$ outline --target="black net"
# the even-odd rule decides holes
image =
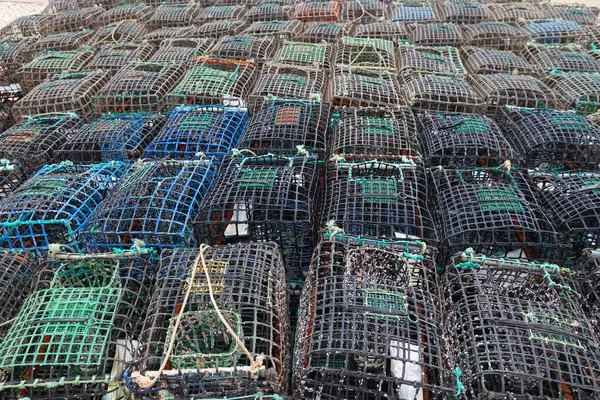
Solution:
[[[329,43],[336,42],[342,37],[350,34],[352,30],[352,25],[347,23],[315,22],[309,22],[304,25],[304,30],[298,37],[298,39],[306,42],[311,42],[318,43],[322,41],[331,42]]]
[[[291,20],[289,21],[257,21],[253,23],[243,31],[243,35],[262,36],[272,36],[276,38],[287,39],[294,39],[302,30],[302,23],[297,20]]]
[[[523,57],[509,51],[505,51],[494,49],[483,49],[475,47],[463,46],[461,49],[465,61],[464,63],[469,73],[474,74],[511,73],[530,75],[536,74],[537,68],[531,64]]]
[[[360,106],[400,106],[406,104],[396,74],[388,71],[376,72],[378,71],[357,70],[346,68],[337,68],[333,77],[333,86],[332,101],[334,105],[339,106],[359,107]]]
[[[486,107],[484,101],[470,85],[462,78],[458,77],[444,76],[425,75],[423,76],[404,76],[402,83],[402,88],[407,102],[413,109],[452,112],[464,112],[471,113],[480,111]]]
[[[142,41],[158,46],[163,40],[168,39],[175,38],[190,37],[191,32],[196,28],[192,26],[186,26],[182,27],[168,27],[157,29],[148,33],[142,37]]]
[[[71,31],[77,31],[86,28],[93,29],[101,25],[99,17],[106,11],[100,7],[86,7],[84,8],[79,8],[61,12],[56,15],[52,21],[52,30],[57,33]]]
[[[399,70],[402,75],[409,74],[432,74],[455,75],[466,75],[466,71],[462,63],[458,49],[450,46],[441,47],[402,45],[399,48]]]
[[[510,1],[504,4],[489,4],[488,7],[494,19],[498,21],[514,24],[521,20],[530,20],[543,19],[546,15],[542,8],[538,5],[534,3],[520,2],[511,3]]]
[[[185,64],[190,64],[194,58],[204,55],[208,49],[212,44],[212,40],[208,38],[174,38],[172,39],[166,39],[161,42],[159,48],[149,60],[153,62],[173,62]]]
[[[157,7],[150,19],[146,23],[149,28],[157,29],[163,27],[187,26],[192,24],[198,17],[201,11],[199,6],[192,4],[165,4]]]
[[[409,43],[416,45],[452,46],[458,47],[464,43],[463,36],[460,29],[457,25],[450,23],[428,23],[424,24],[413,24],[407,26],[408,32],[408,39]]]
[[[438,19],[434,10],[434,8],[431,2],[416,0],[418,1],[410,1],[393,4],[393,10],[391,16],[391,20],[395,22],[404,22],[408,23],[413,22],[432,22]]]
[[[274,38],[270,37],[257,37],[244,34],[235,36],[224,36],[219,39],[211,49],[209,54],[215,57],[222,58],[227,58],[241,60],[247,60],[264,61],[272,56],[276,46],[276,42]]]
[[[245,28],[247,24],[245,20],[238,20],[233,19],[229,20],[218,20],[205,23],[200,26],[193,29],[194,37],[220,38],[224,36],[233,36],[241,33]]]
[[[494,48],[502,50],[520,50],[529,37],[527,33],[521,29],[504,22],[484,22],[476,24],[465,25],[461,28],[465,42],[469,45],[484,48]]]
[[[600,72],[600,61],[595,58],[590,54],[581,46],[572,44],[564,45],[541,45],[532,43],[525,46],[522,52],[529,61],[536,66],[541,74],[546,74],[551,73],[557,70],[564,72]]]
[[[24,171],[20,164],[16,163],[12,163],[6,159],[0,159],[0,199],[4,198],[8,194],[12,192],[17,188],[26,180],[26,176]]]
[[[100,48],[95,55],[86,66],[86,70],[102,70],[109,71],[114,74],[123,67],[131,63],[146,61],[154,51],[153,45],[145,43],[105,43]]]
[[[336,22],[340,19],[341,10],[340,3],[336,1],[310,1],[306,2],[302,2],[296,3],[292,17],[299,20],[304,23],[311,22]]]
[[[16,72],[26,62],[32,59],[26,56],[26,50],[35,40],[34,38],[15,40],[16,41],[0,39],[0,124],[1,122],[0,132],[12,119],[10,109],[14,102],[20,98],[22,94],[21,86],[18,82],[18,78]]]
[[[383,22],[376,22],[365,24],[356,25],[353,35],[358,38],[379,38],[398,42],[407,40],[408,34],[403,24],[399,22],[381,21]]]
[[[251,22],[260,21],[282,21],[290,19],[292,9],[292,5],[285,1],[271,0],[267,0],[265,1],[261,1],[261,4],[251,8],[246,16],[246,19]]]
[[[437,3],[435,5],[435,11],[441,21],[463,24],[473,24],[488,21],[492,19],[490,12],[486,5],[473,1],[466,0],[468,1],[448,1]]]
[[[152,14],[154,8],[142,3],[133,3],[129,4],[125,4],[114,7],[108,10],[98,18],[102,26],[121,21],[131,20],[139,22],[144,22],[148,20]]]
[[[581,302],[584,310],[596,333],[600,331],[600,252],[597,250],[588,249],[583,252],[580,262],[574,269],[575,274],[582,296]]]
[[[78,31],[57,33],[45,36],[32,43],[29,43],[23,50],[23,55],[27,61],[33,59],[36,54],[41,52],[75,50],[87,44],[93,37],[94,31],[87,29],[83,29]]]
[[[544,12],[552,18],[560,19],[568,21],[573,21],[585,26],[592,26],[597,25],[597,17],[589,7],[583,4],[548,4],[544,6]]]
[[[379,39],[359,38],[344,36],[338,42],[336,58],[336,62],[337,66],[361,70],[387,71],[396,72],[398,67],[397,63],[396,50],[393,42],[385,39]]]
[[[244,19],[247,12],[247,7],[244,5],[215,5],[206,8],[202,10],[198,17],[198,20],[203,21],[233,20],[238,19]]]
[[[556,19],[538,19],[529,21],[521,20],[517,22],[517,25],[522,28],[525,32],[529,34],[532,40],[537,43],[546,44],[575,43],[586,44],[591,38],[590,32],[576,22]]]
[[[305,67],[310,67],[323,70],[329,69],[332,63],[333,45],[326,43],[314,43],[296,42],[284,41],[279,43],[276,51],[270,61],[281,64],[294,65]]]
[[[572,109],[582,114],[592,114],[600,110],[600,73],[583,73],[574,72],[570,73],[561,73],[553,74],[545,78],[545,82],[559,95],[560,106],[565,109]]]
[[[340,20],[360,24],[374,22],[387,19],[389,16],[388,2],[380,0],[346,0],[341,2],[341,11]]]
[[[38,37],[49,34],[53,30],[52,25],[54,19],[53,15],[36,14],[32,15],[27,15],[17,18],[0,30],[0,37],[4,39],[17,40],[32,37]]]
[[[28,91],[44,81],[48,78],[58,74],[65,73],[77,72],[83,69],[94,55],[92,49],[83,49],[68,51],[53,51],[38,56],[18,70],[17,73],[19,79],[19,83],[23,91]]]
[[[142,37],[146,35],[148,31],[146,27],[143,23],[134,21],[118,21],[120,22],[111,23],[102,27],[97,29],[93,38],[91,39],[90,44],[95,46],[99,45],[103,47],[115,43],[134,44],[132,43],[140,42]]]

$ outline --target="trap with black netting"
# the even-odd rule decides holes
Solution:
[[[370,71],[363,69],[359,70],[350,68],[336,68],[333,78],[332,101],[335,106],[358,107],[364,106],[368,107],[383,106],[396,107],[406,105],[398,79],[395,73],[388,71]]]
[[[313,22],[336,22],[340,20],[341,10],[340,3],[336,1],[309,1],[307,2],[302,2],[296,3],[292,16],[293,19],[297,19],[304,23]]]
[[[61,12],[55,15],[51,25],[52,31],[56,33],[72,31],[78,31],[85,28],[94,29],[100,26],[100,17],[105,11],[103,8],[94,6],[92,7],[76,8]]]
[[[576,281],[579,285],[580,292],[582,296],[581,301],[584,311],[596,332],[600,332],[600,250],[596,249],[585,249],[582,253],[578,264],[572,268]]]
[[[396,49],[393,42],[385,39],[379,39],[359,38],[344,36],[338,42],[335,62],[338,67],[346,68],[354,70],[363,70],[384,71],[397,72],[398,64]]]
[[[393,3],[394,8],[391,15],[391,21],[396,22],[408,23],[415,22],[432,22],[438,20],[433,6],[431,2],[423,1],[406,1],[408,2]]]
[[[587,5],[579,3],[561,4],[552,3],[554,4],[547,3],[542,6],[544,11],[549,17],[569,21],[573,21],[583,26],[592,26],[597,25],[597,17],[592,10]]]
[[[510,73],[526,75],[533,75],[537,74],[537,68],[531,64],[523,57],[512,52],[494,49],[483,49],[464,45],[461,49],[464,60],[464,64],[470,74],[483,74],[506,73]]]
[[[216,5],[205,8],[201,11],[197,19],[200,21],[212,21],[229,20],[244,19],[247,12],[247,6],[243,5]]]
[[[581,114],[593,114],[600,110],[600,73],[580,73],[578,72],[564,73],[559,72],[548,75],[544,80],[557,94],[559,98],[560,106],[565,109],[571,109]]]
[[[567,398],[575,400],[593,399],[600,396],[600,353],[597,336],[581,307],[581,298],[568,269],[555,264],[538,263],[484,256],[469,249],[454,258],[448,267],[443,284],[446,304],[446,330],[453,332],[449,345],[463,384],[464,398],[491,399],[509,398],[518,399],[552,399]]]
[[[340,20],[358,24],[362,24],[385,20],[389,18],[389,7],[388,2],[380,0],[346,0],[341,2],[341,11]]]
[[[503,22],[483,22],[475,24],[462,25],[462,33],[466,44],[482,48],[493,48],[501,50],[520,50],[524,43],[529,39],[529,35],[522,29]]]
[[[54,17],[53,15],[37,14],[32,15],[27,15],[17,18],[7,25],[0,29],[0,38],[11,40],[18,40],[30,37],[40,37],[48,34],[53,31],[52,24]]]
[[[280,64],[294,65],[302,67],[309,67],[322,70],[328,70],[332,63],[332,45],[327,43],[315,43],[295,42],[284,40],[278,47],[271,59],[272,62]]]
[[[150,29],[156,29],[164,27],[189,26],[196,21],[201,11],[200,7],[194,4],[164,4],[157,7],[151,17],[146,23]]]
[[[462,63],[458,49],[450,46],[441,47],[425,46],[401,45],[399,48],[399,64],[398,69],[401,75],[414,74],[418,75],[425,74],[459,75],[462,76],[466,75],[466,71]]]
[[[243,31],[242,35],[263,36],[271,36],[280,39],[294,39],[302,30],[302,23],[297,20],[291,20],[287,21],[257,21],[253,23]]]
[[[523,48],[522,53],[528,61],[535,65],[541,74],[548,74],[556,71],[567,72],[600,72],[600,62],[582,46],[576,44],[556,45],[548,45],[529,43]]]
[[[535,43],[548,44],[575,43],[586,45],[591,39],[590,32],[576,22],[554,19],[537,19],[528,21],[520,20],[517,22],[517,26],[523,29]]]
[[[18,100],[22,94],[21,86],[18,82],[16,71],[27,62],[31,61],[31,57],[27,56],[26,49],[37,39],[33,38],[14,40],[0,40],[0,120],[6,127],[6,122],[11,122],[3,116],[10,113],[10,108],[14,102]]]
[[[247,25],[247,22],[243,20],[237,20],[234,19],[230,20],[218,20],[205,23],[198,27],[195,27],[189,32],[195,35],[191,37],[211,38],[218,39],[224,36],[234,36],[240,34],[244,30]]]
[[[441,21],[462,24],[473,24],[490,21],[492,17],[490,12],[486,5],[473,0],[455,1],[450,0],[434,4],[435,11]]]
[[[13,163],[6,159],[0,159],[0,199],[4,198],[7,195],[12,192],[17,188],[25,181],[27,177],[21,165],[17,163]]]
[[[173,38],[171,39],[166,39],[161,42],[159,48],[149,60],[153,62],[174,62],[189,65],[194,58],[204,55],[211,46],[213,42],[211,38]]]
[[[115,43],[121,43],[130,44],[139,43],[148,32],[148,30],[144,24],[145,23],[134,21],[120,21],[106,25],[97,29],[95,35],[90,41],[90,45],[101,48],[104,46]]]
[[[104,13],[98,17],[99,20],[102,25],[106,25],[122,21],[130,21],[144,22],[149,19],[153,12],[153,8],[143,3],[132,3],[130,4],[123,4],[109,9]]]
[[[211,49],[209,53],[213,57],[238,60],[252,60],[258,62],[262,62],[267,60],[273,55],[277,43],[273,37],[265,37],[252,36],[245,34],[234,36],[224,36],[219,39]]]
[[[94,31],[89,29],[83,29],[78,31],[57,33],[43,36],[32,43],[28,43],[22,52],[25,62],[31,61],[38,53],[53,51],[62,51],[75,50],[84,46],[90,42],[94,35]]]
[[[406,27],[408,31],[408,43],[415,45],[450,46],[460,47],[464,43],[464,39],[461,30],[458,25],[451,23],[442,23],[432,22],[421,24],[422,23],[408,24]]]
[[[263,0],[256,6],[251,8],[245,18],[250,22],[263,21],[284,21],[290,19],[293,5],[288,2],[279,0]]]
[[[496,3],[488,4],[488,8],[493,18],[498,21],[512,24],[516,24],[518,21],[529,20],[537,20],[545,18],[546,14],[542,8],[538,4],[525,2],[506,2],[508,3],[498,4]]]
[[[387,21],[382,21],[380,22],[374,22],[366,24],[359,24],[355,26],[353,36],[357,38],[383,39],[392,41],[396,43],[401,42],[406,42],[408,34],[403,23]]]
[[[335,43],[344,36],[350,35],[353,29],[352,25],[348,23],[318,22],[309,22],[304,24],[304,30],[298,35],[297,39],[306,42],[319,43],[324,41],[330,43]]]
[[[185,26],[183,27],[167,27],[154,30],[148,33],[141,38],[141,41],[149,43],[157,47],[163,40],[167,39],[187,37],[194,36],[198,36],[190,33],[197,28],[193,26]]]
[[[86,70],[103,70],[108,71],[112,74],[117,72],[130,63],[142,62],[147,60],[154,51],[153,45],[145,43],[104,43],[99,49],[94,56],[85,67]]]
[[[455,76],[429,75],[417,76],[407,75],[402,78],[402,90],[405,96],[406,101],[411,108],[418,110],[424,110],[450,112],[461,112],[472,113],[479,112],[485,109],[485,102],[475,90],[469,85],[465,79]]]

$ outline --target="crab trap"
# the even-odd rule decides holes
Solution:
[[[482,48],[493,48],[503,50],[520,50],[529,37],[527,33],[520,28],[508,24],[503,22],[483,22],[478,24],[462,25],[462,31],[465,43],[472,46],[476,46]]]
[[[276,42],[274,38],[267,36],[263,37],[251,36],[243,33],[242,35],[221,37],[210,50],[210,55],[219,58],[239,60],[253,60],[258,62],[265,61],[271,57],[276,47]]]
[[[28,38],[26,39],[12,40],[0,39],[0,83],[4,86],[14,84],[12,85],[17,85],[16,71],[26,63],[31,60],[26,51],[29,46],[37,39],[33,38]],[[14,86],[14,91],[20,91],[20,87]],[[0,100],[4,100],[2,95],[0,95]]]
[[[482,115],[458,113],[423,113],[418,120],[421,134],[420,139],[423,149],[425,165],[430,167],[441,166],[449,167],[453,166],[468,167],[487,166],[492,167],[500,165],[506,160],[519,160],[518,156],[504,136],[499,126],[491,119]]]
[[[153,114],[107,114],[81,127],[70,136],[55,153],[56,160],[69,161],[82,164],[113,161],[132,162],[140,158],[144,149],[156,135],[164,123],[163,119]]]
[[[0,37],[4,39],[17,40],[33,37],[38,37],[49,34],[52,30],[52,21],[55,19],[53,15],[36,14],[32,15],[27,15],[17,18],[0,30]]]
[[[88,248],[96,251],[117,248],[128,248],[141,240],[146,246],[160,248],[169,248],[194,245],[192,221],[210,187],[216,172],[216,166],[212,160],[176,160],[165,159],[156,161],[143,160],[134,164],[131,169],[114,188],[81,229],[80,236]]]
[[[46,8],[42,12],[42,14],[57,14],[66,11],[82,8],[92,7],[97,6],[98,0],[50,0]]]
[[[389,7],[387,2],[380,0],[345,0],[341,2],[341,11],[340,20],[360,24],[369,23],[387,19],[389,12],[388,7]]]
[[[99,49],[86,66],[86,70],[103,70],[108,71],[113,74],[120,70],[125,66],[133,63],[146,61],[154,51],[153,45],[145,43],[104,43]]]
[[[417,76],[408,75],[403,77],[402,82],[402,90],[408,105],[414,109],[421,110],[441,111],[448,112],[461,112],[472,113],[480,111],[485,105],[484,101],[470,85],[462,78],[454,76],[429,75]]]
[[[157,7],[150,19],[146,23],[150,29],[157,29],[162,27],[179,26],[187,26],[192,24],[198,17],[201,11],[198,5],[190,4],[165,4]]]
[[[450,46],[441,47],[402,45],[399,48],[399,65],[398,69],[401,75],[412,74],[431,74],[454,75],[466,76],[466,71],[462,63],[458,49]]]
[[[245,18],[250,22],[263,21],[284,21],[290,19],[292,10],[292,5],[285,1],[271,0],[265,0],[256,6],[251,8]]]
[[[91,39],[90,44],[94,46],[104,46],[115,43],[120,43],[133,44],[141,41],[142,37],[146,35],[148,31],[146,27],[143,23],[134,21],[120,21],[102,27],[96,30],[95,36]]]
[[[159,48],[149,60],[153,62],[173,62],[188,65],[192,62],[194,58],[199,57],[205,54],[212,44],[212,39],[206,38],[174,38],[172,39],[166,39],[161,42]]]
[[[394,72],[398,70],[396,50],[393,42],[388,40],[382,39],[359,38],[344,36],[339,40],[335,63],[339,67],[343,67],[354,70],[364,70],[387,71]]]
[[[357,38],[383,39],[391,41],[395,43],[402,42],[407,40],[407,33],[403,23],[397,22],[383,21],[381,22],[374,22],[366,24],[360,24],[355,26],[353,36]]]
[[[264,156],[234,157],[226,159],[194,222],[198,242],[214,244],[232,243],[250,240],[277,242],[284,256],[289,278],[294,279],[301,276],[301,272],[307,271],[315,234],[315,221],[318,198],[317,186],[318,168],[317,158],[312,156],[288,157],[268,154]]]
[[[449,344],[457,365],[456,372],[462,382],[463,398],[484,399],[570,399],[577,400],[594,399],[600,397],[600,352],[598,348],[598,338],[580,305],[580,295],[576,290],[569,270],[554,264],[543,264],[487,257],[468,251],[456,257],[448,267],[444,287],[446,302],[446,328],[456,333]]]
[[[212,21],[229,20],[244,19],[247,12],[247,7],[244,5],[216,5],[205,8],[201,11],[198,17],[198,21]]]
[[[356,160],[367,160],[376,159],[380,161],[403,160],[411,159],[418,162],[421,155],[418,141],[416,124],[414,116],[410,108],[403,107],[395,108],[348,108],[341,110],[333,126],[331,152],[347,161]]]
[[[297,20],[291,20],[287,21],[257,21],[253,23],[243,31],[243,35],[262,36],[272,36],[281,39],[294,39],[302,30],[302,23]]]
[[[215,21],[212,21],[205,23],[200,26],[193,29],[194,35],[196,37],[214,38],[217,39],[226,36],[234,36],[240,34],[244,30],[247,25],[246,21],[242,20],[219,20]]]
[[[497,21],[513,24],[515,24],[519,21],[526,20],[539,20],[545,18],[546,14],[540,6],[534,3],[519,2],[513,3],[510,2],[502,4],[488,4],[488,8],[493,18]]]
[[[296,4],[291,18],[297,19],[304,23],[313,22],[336,22],[340,19],[341,9],[339,2],[335,1],[310,1],[306,2],[300,2]]]
[[[544,11],[549,17],[569,21],[573,21],[584,26],[592,26],[597,25],[597,17],[589,7],[583,4],[548,4],[550,3],[544,5]]]
[[[244,108],[225,107],[218,105],[208,106],[177,106],[171,113],[165,125],[156,137],[143,153],[143,158],[158,159],[166,158],[173,159],[193,159],[199,152],[208,157],[215,157],[222,158],[230,152],[232,147],[236,146],[248,120],[248,111]]]
[[[352,25],[347,23],[310,22],[304,25],[304,29],[301,34],[299,34],[297,39],[306,42],[319,43],[323,41],[331,43],[336,42],[344,36],[349,35],[352,31]]]
[[[68,245],[77,250],[81,248],[77,236],[82,226],[115,183],[126,171],[128,166],[120,161],[101,164],[85,165],[75,165],[68,163],[44,166],[38,173],[0,201],[0,248],[25,249],[44,253],[50,244],[57,243]]]
[[[20,164],[16,163],[12,163],[8,160],[4,159],[0,159],[0,200],[20,186],[26,179],[26,176],[24,171]]]
[[[300,149],[307,151],[311,154],[316,154],[321,158],[326,154],[328,138],[327,133],[329,124],[330,108],[329,104],[314,101],[281,99],[266,99],[257,105],[239,144],[239,148],[248,149],[257,154],[263,154],[271,153],[292,156],[298,153]]]
[[[100,7],[87,7],[85,8],[79,8],[61,12],[54,16],[51,27],[52,25],[53,32],[60,33],[58,32],[78,31],[87,28],[92,29],[97,28],[100,24],[99,17],[106,11]]]
[[[402,91],[396,74],[389,71],[374,71],[360,70],[345,68],[336,68],[335,74],[333,78],[332,101],[335,106],[359,107],[364,106],[368,107],[379,106],[385,106],[398,107],[406,104],[402,95]]]
[[[191,33],[197,28],[193,26],[186,26],[184,27],[167,27],[154,30],[143,36],[141,39],[142,42],[147,42],[157,47],[163,40],[174,38],[183,38],[192,37],[197,35]]]
[[[57,33],[45,36],[32,43],[30,43],[21,51],[26,62],[31,61],[35,56],[38,53],[53,51],[62,51],[75,50],[84,46],[94,37],[94,31],[87,29],[83,29],[78,31]]]
[[[584,73],[572,72],[570,73],[558,73],[549,75],[544,81],[558,94],[561,107],[567,109],[572,109],[582,114],[592,114],[600,110],[600,73]]]
[[[107,10],[106,12],[99,17],[100,25],[107,25],[121,21],[131,21],[144,22],[149,19],[153,12],[153,8],[143,3],[132,3],[130,4],[125,4],[117,6]]]
[[[545,260],[562,260],[565,245],[563,237],[556,232],[539,203],[532,183],[524,173],[513,170],[509,171],[502,167],[446,168],[433,167],[429,169],[431,199],[435,199],[430,208],[434,213],[434,219],[442,241],[443,255],[440,260],[445,261],[448,257],[466,247],[473,247],[476,252],[491,256]]]
[[[465,66],[468,72],[473,75],[478,74],[512,73],[524,75],[533,75],[537,73],[537,68],[531,64],[523,57],[512,52],[494,49],[485,49],[468,46],[463,46],[461,49]]]
[[[197,249],[184,248],[162,251],[159,274],[153,295],[149,302],[148,314],[140,338],[140,344],[132,370],[125,373],[125,384],[137,398],[154,398],[158,392],[203,398],[218,397],[255,399],[254,393],[260,392],[260,398],[269,393],[286,392],[291,358],[291,341],[288,305],[287,282],[283,260],[275,243],[246,242],[239,244]],[[156,377],[154,386],[143,389],[138,384],[139,376]],[[162,363],[168,360],[166,369],[161,374],[157,373]]]
[[[409,43],[416,45],[447,46],[453,46],[458,47],[465,42],[460,29],[457,25],[450,23],[433,23],[419,24],[413,24],[407,25]]]
[[[202,56],[196,59],[197,65],[190,68],[179,83],[167,97],[168,103],[172,105],[183,104],[211,104],[240,105],[252,86],[255,75],[255,66],[253,62],[248,61],[214,58]]]
[[[600,72],[600,61],[590,54],[582,47],[574,44],[562,45],[541,45],[532,43],[525,46],[522,52],[529,61],[536,66],[541,74],[549,74],[556,71],[567,72]]]
[[[119,71],[115,75],[93,99],[95,113],[112,112],[120,113],[127,112],[161,112],[166,106],[166,96],[182,77],[185,71],[185,66],[175,63],[143,62],[138,62],[129,64]]]
[[[284,41],[279,44],[277,49],[271,60],[273,63],[292,65],[304,67],[314,68],[318,70],[327,70],[331,67],[332,51],[332,45],[325,43],[311,43]]]
[[[122,390],[119,384],[124,370],[129,364],[137,343],[140,328],[146,314],[147,300],[150,296],[150,287],[154,279],[154,268],[145,255],[149,251],[143,248],[136,251],[96,254],[57,253],[42,263],[43,272],[38,280],[37,288],[28,296],[0,344],[0,366],[3,380],[0,386],[0,394],[9,398],[28,397],[38,399],[47,398],[78,399],[121,398]]]
[[[524,31],[530,35],[531,40],[537,43],[546,44],[572,43],[587,44],[590,39],[590,32],[576,22],[553,19],[538,19],[529,21],[518,21],[517,26],[521,27]]]
[[[490,21],[492,17],[489,10],[486,5],[473,1],[468,0],[462,1],[449,1],[435,3],[436,13],[441,21],[462,24],[472,24]]]
[[[412,253],[411,248],[423,249],[422,243],[381,241],[336,234],[316,248],[313,270],[334,269],[344,272],[317,277],[316,273],[308,279],[301,296],[297,338],[294,359],[294,398],[309,399],[356,399],[365,400],[402,399],[438,399],[451,398],[457,384],[445,356],[446,339],[442,329],[442,299],[435,271],[436,267],[430,254]]]
[[[437,20],[433,5],[429,2],[414,1],[410,2],[402,2],[394,5],[395,7],[392,12],[391,19],[394,22],[402,22],[406,23],[415,22],[432,22]]]
[[[600,251],[586,248],[583,253],[579,263],[573,270],[582,295],[581,302],[585,313],[594,328],[594,332],[600,332]]]

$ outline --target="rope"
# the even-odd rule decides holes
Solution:
[[[456,385],[456,391],[453,395],[453,397],[457,397],[464,391],[465,387],[460,378],[462,376],[462,372],[460,368],[458,367],[457,366],[453,372],[457,380]]]
[[[342,156],[338,154],[333,154],[329,159],[330,161],[337,162],[345,162],[345,158]]]
[[[334,220],[330,220],[326,223],[326,227],[329,232],[329,237],[330,239],[334,238],[336,234],[345,234],[345,231],[341,228],[336,225],[336,221]]]
[[[297,154],[301,156],[307,156],[311,154],[306,149],[304,145],[298,145],[296,146],[297,150]]]
[[[252,155],[252,156],[256,156],[258,155],[254,152],[248,149],[240,149],[234,148],[231,150],[232,156],[234,156],[235,157],[239,155],[243,155],[243,153],[248,153]]]

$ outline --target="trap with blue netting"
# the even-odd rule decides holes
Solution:
[[[556,19],[537,19],[529,21],[519,20],[516,25],[521,28],[530,35],[531,40],[536,43],[547,44],[574,43],[587,44],[591,39],[590,32],[576,22],[572,21]]]

